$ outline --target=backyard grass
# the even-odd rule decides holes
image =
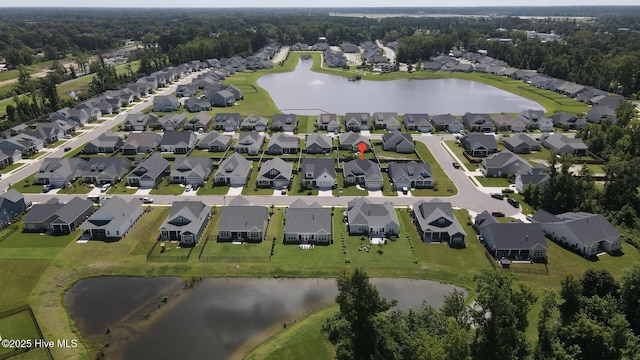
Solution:
[[[415,189],[411,191],[414,196],[450,196],[458,194],[458,190],[446,174],[439,163],[435,159],[425,144],[421,142],[416,142],[416,152],[422,159],[426,163],[430,165],[435,186],[436,184],[438,189]]]
[[[9,339],[24,340],[31,340],[33,345],[33,339],[39,339],[39,335],[35,324],[34,323],[28,310],[24,310],[6,317],[0,318],[0,334],[4,334],[4,337]],[[2,346],[0,349],[0,357],[4,354],[10,353],[14,349],[12,348]]]
[[[394,189],[389,177],[388,172],[382,172],[383,180],[383,185],[382,192],[384,196],[398,196],[398,192]]]
[[[381,144],[377,144],[373,149],[377,158],[381,160],[411,160],[418,161],[419,157],[414,153],[399,153],[391,151],[387,151],[383,150]]]

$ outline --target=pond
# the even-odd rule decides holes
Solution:
[[[337,294],[335,279],[289,279],[207,278],[190,290],[175,291],[183,285],[179,278],[153,278],[99,277],[79,281],[66,293],[66,306],[81,333],[87,339],[111,342],[105,352],[109,358],[139,359],[143,358],[172,359],[227,358],[243,347],[246,342],[282,328],[283,324],[292,322],[305,313],[331,303]],[[423,280],[377,278],[370,281],[378,287],[381,297],[398,300],[398,308],[404,310],[411,308],[420,309],[424,301],[436,307],[441,306],[445,295],[456,289],[465,290],[456,286]],[[111,336],[105,334],[108,327]],[[128,302],[122,300],[127,298],[133,299]],[[148,317],[154,310],[158,312]]]
[[[301,115],[316,115],[322,113],[335,113],[341,116],[348,112],[395,112],[399,114],[412,113],[445,114],[462,115],[467,112],[478,113],[516,113],[526,109],[545,110],[541,105],[531,100],[479,82],[457,79],[430,79],[426,80],[406,79],[383,81],[373,81],[364,79],[359,81],[350,81],[345,77],[330,75],[311,71],[312,60],[301,60],[294,72],[264,75],[257,80],[258,85],[268,91],[276,106],[284,113],[295,113]],[[375,74],[368,74],[369,77],[379,76]]]

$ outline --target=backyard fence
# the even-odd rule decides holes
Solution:
[[[154,254],[154,252],[158,246],[161,241],[156,241],[148,253],[146,257],[146,262],[187,262],[193,250],[193,246],[186,255],[171,255],[166,252],[159,254]]]
[[[17,314],[24,311],[27,311],[37,332],[37,339],[44,339],[44,336],[31,307],[28,305],[24,305],[16,308],[10,309],[0,313],[0,319],[13,315]],[[29,351],[33,349],[32,347],[27,347],[23,348],[17,348],[0,354],[0,360],[5,360]],[[53,356],[49,347],[41,347],[45,352],[46,355],[49,360],[54,360]],[[36,339],[31,339],[33,344],[33,340]]]
[[[13,235],[13,233],[19,230],[19,228],[18,224],[13,224],[6,227],[6,231],[7,230],[0,238],[0,242],[4,241],[6,239],[12,235]]]

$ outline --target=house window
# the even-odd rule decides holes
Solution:
[[[438,220],[438,224],[440,225],[444,225],[445,223],[445,219],[443,218],[439,218]]]

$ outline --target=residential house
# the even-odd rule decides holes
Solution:
[[[366,190],[375,191],[381,190],[382,186],[383,180],[379,165],[373,161],[368,159],[360,160],[359,158],[343,163],[343,174],[345,186],[350,185],[359,185],[365,188]]]
[[[267,129],[268,125],[268,119],[257,115],[252,114],[246,117],[241,124],[241,130],[263,132]]]
[[[338,133],[340,130],[340,122],[339,122],[336,114],[321,114],[317,116],[316,122],[317,130]]]
[[[44,141],[35,137],[25,133],[21,133],[11,137],[5,140],[0,141],[0,149],[9,150],[17,150],[21,152],[24,157],[28,157],[36,153],[44,147]]]
[[[297,127],[298,120],[296,114],[275,114],[273,117],[271,126],[272,130],[277,131],[293,132]]]
[[[498,115],[492,116],[492,120],[496,129],[500,131],[512,131],[518,133],[525,131],[526,128],[525,124],[521,122],[512,116],[507,114],[500,114]]]
[[[44,185],[48,184],[56,188],[63,188],[79,176],[82,169],[86,168],[87,161],[79,158],[53,158],[49,157],[44,159],[38,171],[35,175],[35,184]]]
[[[365,112],[366,113],[345,113],[345,122],[346,130],[355,132],[366,131],[370,131],[370,114]]]
[[[227,132],[231,132],[236,131],[239,127],[243,117],[238,113],[217,113],[214,118],[214,130],[221,130]]]
[[[295,154],[300,151],[299,140],[298,136],[290,136],[283,133],[278,133],[271,136],[267,149],[267,153],[271,155],[288,154]]]
[[[285,225],[283,243],[288,244],[315,244],[328,245],[333,243],[332,218],[332,214],[331,209],[322,207],[316,201],[309,205],[300,198],[291,204],[285,213]]]
[[[427,133],[431,132],[431,123],[428,114],[405,114],[403,118],[403,123],[406,130],[411,131],[418,131],[422,133]]]
[[[180,106],[179,100],[173,95],[168,95],[164,96],[158,95],[153,98],[153,112],[169,112],[177,110]]]
[[[165,131],[163,135],[161,140],[160,147],[162,152],[171,152],[175,154],[185,154],[195,147],[197,141],[197,137],[195,133],[191,131],[177,132],[179,131]]]
[[[150,156],[144,160],[127,175],[127,185],[129,186],[143,188],[152,188],[158,185],[161,181],[163,177],[169,174],[170,162],[160,156],[161,155],[157,153]]]
[[[543,138],[542,145],[551,151],[557,154],[562,154],[566,153],[571,154],[577,156],[585,156],[587,152],[588,148],[580,138],[567,137],[567,136],[560,133],[555,133]]]
[[[83,183],[90,183],[95,185],[112,184],[116,184],[128,174],[132,167],[132,161],[124,157],[93,157],[88,159],[87,163],[80,169],[79,174],[83,179]]]
[[[219,90],[214,93],[209,97],[209,101],[213,107],[227,107],[235,105],[235,97],[233,93],[228,90]]]
[[[110,131],[106,131],[98,136],[97,138],[89,142],[84,146],[83,151],[84,154],[93,154],[104,153],[109,154],[113,153],[122,147],[125,141],[119,136]]]
[[[192,84],[181,84],[177,86],[176,91],[176,96],[179,97],[184,97],[191,98],[195,96],[197,92],[198,88],[198,87]]]
[[[347,221],[348,219],[348,230],[350,235],[367,235],[370,237],[377,237],[395,235],[399,235],[400,224],[396,213],[391,202],[387,201],[380,204],[372,203],[367,197],[359,197],[348,202]]]
[[[22,160],[22,152],[16,149],[4,149],[0,148],[0,168],[3,168],[12,164],[16,163],[21,160]]]
[[[504,223],[494,222],[480,228],[480,235],[484,240],[485,246],[491,255],[496,259],[504,259],[526,261],[546,261],[548,248],[545,236],[542,227],[536,223],[530,223],[514,222]]]
[[[389,177],[394,189],[397,191],[402,191],[405,187],[406,189],[433,188],[433,178],[431,169],[429,164],[419,163],[413,161],[403,163],[393,162],[388,165],[388,170]]]
[[[14,189],[9,189],[0,196],[0,228],[3,228],[17,221],[24,213],[27,209],[27,203],[26,203],[23,195]]]
[[[320,158],[302,158],[302,184],[305,186],[327,190],[337,185],[336,178],[334,159]]]
[[[586,127],[587,123],[586,119],[581,116],[579,119],[576,115],[568,113],[556,113],[551,116],[554,126],[564,128],[571,130],[580,130]]]
[[[194,116],[190,119],[184,124],[184,130],[188,130],[201,132],[206,131],[213,119],[208,113],[204,112],[200,112]]]
[[[543,210],[540,210],[532,216],[532,221],[540,224],[546,236],[555,241],[561,243],[582,254],[586,257],[596,255],[603,251],[614,253],[620,251],[622,247],[623,239],[622,235],[603,215],[584,212],[568,212],[556,215],[553,215]]]
[[[529,185],[540,185],[547,181],[550,177],[547,172],[547,168],[542,164],[538,164],[528,173],[524,174],[520,174],[516,176],[515,183],[516,189],[519,193],[523,192],[525,188]]]
[[[438,115],[434,115],[431,120],[433,127],[438,131],[447,131],[451,133],[459,133],[463,129],[463,125],[461,121],[457,119],[452,115],[448,114],[442,114]]]
[[[146,153],[150,153],[159,146],[161,140],[161,136],[154,132],[150,131],[146,131],[141,133],[132,133],[127,136],[125,143],[121,146],[121,151],[123,155],[133,155]]]
[[[382,136],[382,146],[385,151],[391,151],[399,153],[413,153],[415,150],[415,146],[413,142],[411,134],[403,133],[397,130],[394,130]]]
[[[173,201],[170,214],[160,227],[160,241],[179,241],[181,246],[194,246],[199,242],[210,219],[211,206],[207,205],[200,201]]]
[[[232,155],[224,159],[220,164],[214,176],[215,184],[220,184],[232,186],[245,186],[250,176],[252,168],[252,162],[246,159],[239,154],[234,152]]]
[[[470,133],[460,139],[461,146],[471,155],[475,157],[485,157],[489,155],[497,152],[498,146],[494,136],[489,134],[475,133]]]
[[[158,120],[158,116],[154,114],[128,113],[125,118],[123,122],[123,129],[126,131],[145,131],[149,129],[155,128]]]
[[[446,241],[452,247],[466,247],[465,232],[455,216],[450,202],[428,201],[421,200],[412,205],[413,215],[417,228],[422,240],[428,243]]]
[[[341,134],[338,136],[339,140],[339,149],[344,150],[348,150],[357,153],[360,151],[358,145],[363,142],[366,146],[365,152],[371,151],[371,146],[370,142],[368,138],[357,133],[350,131],[344,134]]]
[[[231,141],[231,137],[226,135],[221,134],[216,132],[211,132],[203,137],[198,144],[198,148],[202,150],[207,150],[211,152],[219,152],[226,151]]]
[[[514,153],[525,154],[529,153],[533,151],[540,151],[541,147],[540,143],[527,135],[522,133],[516,135],[507,137],[504,138],[503,143],[506,149],[507,149]]]
[[[332,144],[332,138],[326,135],[314,133],[306,135],[306,153],[311,154],[327,154],[331,152],[333,147]]]
[[[539,130],[543,132],[549,132],[553,131],[553,120],[552,120],[544,115],[544,111],[540,110],[533,110],[530,109],[520,112],[517,117],[517,120],[525,124],[528,129],[535,129]]]
[[[284,187],[289,187],[292,179],[292,172],[293,166],[280,158],[274,158],[268,160],[263,163],[260,169],[257,180],[257,187],[265,187],[278,190]]]
[[[398,120],[398,114],[395,112],[377,112],[373,114],[373,123],[375,129],[385,129],[391,131],[400,129],[401,124]]]
[[[116,196],[101,202],[101,207],[86,220],[79,228],[84,231],[84,235],[92,239],[122,239],[142,215],[142,201],[134,198],[128,201],[123,198]]]
[[[236,87],[232,85],[224,86],[223,84],[224,89],[232,93],[234,97],[235,100],[240,100],[244,98],[242,92]]]
[[[609,105],[597,105],[592,107],[587,113],[587,121],[594,123],[600,124],[604,121],[608,121],[613,124],[617,123],[616,122],[616,106],[607,104]]]
[[[202,99],[194,97],[191,97],[185,101],[185,108],[190,112],[195,112],[208,111],[212,109],[212,106],[208,99]]]
[[[246,153],[249,155],[257,155],[261,152],[264,140],[264,137],[260,135],[257,131],[241,131],[239,135],[239,139],[235,145],[234,150],[239,153]]]
[[[184,156],[186,157],[176,157],[173,168],[170,173],[170,183],[188,184],[196,186],[203,186],[212,172],[213,168],[213,160],[208,157]]]
[[[230,202],[228,206],[223,206],[220,211],[220,217],[218,227],[218,242],[247,242],[258,243],[265,240],[267,225],[269,220],[268,209],[264,206],[250,205],[248,201],[242,196],[238,196]]]
[[[483,160],[481,165],[480,170],[485,177],[506,177],[510,175],[526,174],[532,170],[532,166],[525,160],[507,150],[502,151],[491,155]]]
[[[25,232],[39,232],[70,233],[76,230],[94,210],[94,203],[90,200],[75,197],[66,203],[60,203],[58,199],[54,198],[43,204],[34,204],[22,219]]]
[[[462,122],[465,127],[469,130],[475,132],[494,132],[494,126],[491,118],[489,114],[467,113],[462,117]]]
[[[165,131],[176,131],[182,128],[185,123],[186,123],[187,119],[186,114],[168,114],[158,118],[156,124],[156,128],[161,129]]]

